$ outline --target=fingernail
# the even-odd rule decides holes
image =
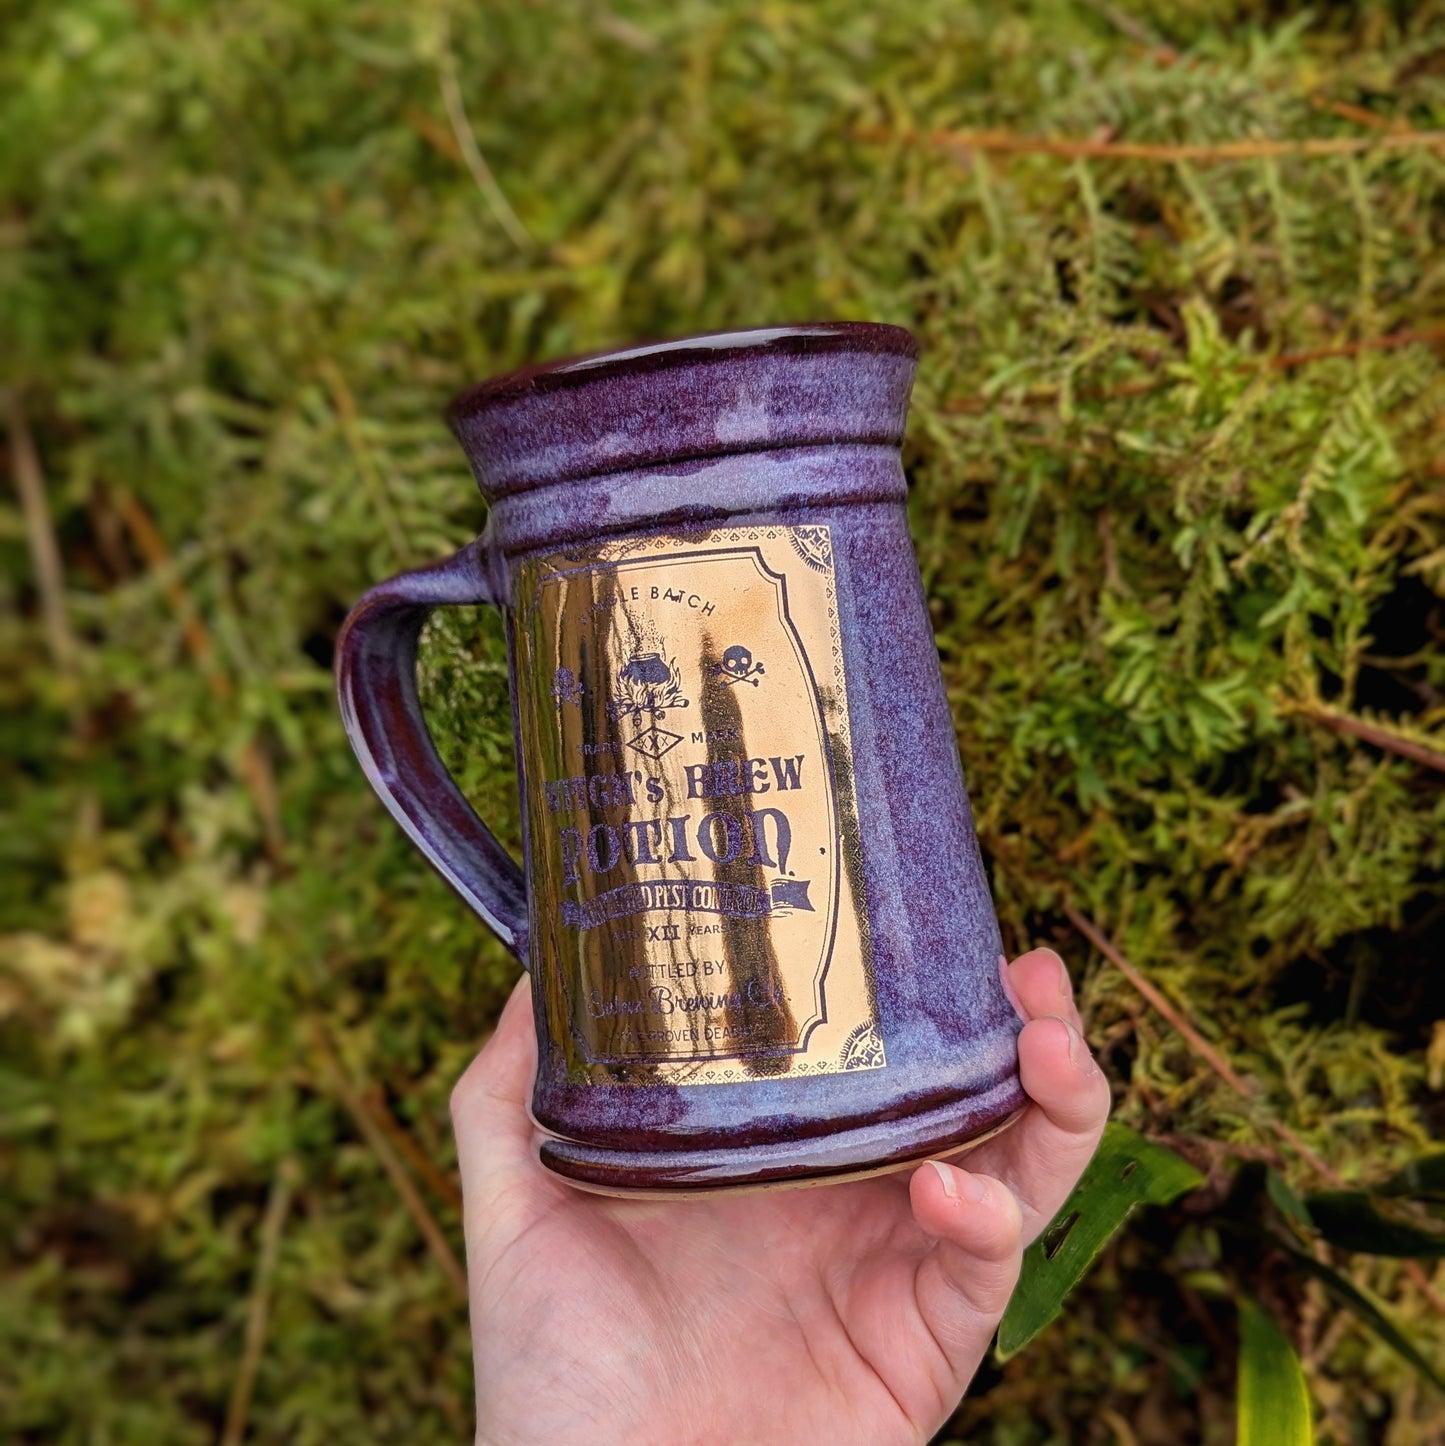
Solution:
[[[936,1160],[930,1160],[926,1162],[935,1169],[945,1194],[948,1198],[958,1198],[958,1191],[953,1172],[941,1162]]]
[[[1005,995],[1019,1019],[1026,1022],[1028,1017],[1013,986],[1010,970],[1012,966],[1005,956],[1000,955],[999,962],[1000,977]]]
[[[1073,993],[1071,977],[1061,956],[1052,947],[1040,946],[1032,952],[1046,955],[1053,959],[1056,970],[1056,989],[1061,998],[1072,1004]]]
[[[1056,962],[1058,970],[1057,987],[1061,997],[1072,1005],[1073,995],[1072,981],[1067,967],[1061,956],[1049,949]]]
[[[961,1199],[970,1203],[980,1203],[988,1196],[988,1187],[980,1177],[936,1160],[929,1160],[929,1164],[936,1170],[946,1196],[951,1199]]]
[[[1069,1060],[1081,1074],[1090,1075],[1097,1068],[1078,1031],[1070,1021],[1059,1016],[1044,1016],[1054,1019],[1063,1026],[1067,1035]]]
[[[1048,955],[1053,961],[1056,969],[1056,989],[1060,997],[1072,1008],[1073,1004],[1073,989],[1072,980],[1065,962],[1057,952],[1048,946],[1039,946],[1019,958],[1030,957],[1034,954]],[[1001,956],[1000,961],[1001,975],[1004,981],[1004,986],[1016,1008],[1019,1008],[1017,999],[1013,992],[1011,980],[1011,970],[1020,960],[1009,961]]]

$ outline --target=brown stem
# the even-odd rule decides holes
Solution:
[[[417,1143],[410,1133],[387,1108],[380,1087],[373,1085],[363,1096],[364,1103],[380,1127],[435,1195],[459,1213],[462,1206],[462,1195],[459,1187],[453,1179],[443,1172]]]
[[[351,1117],[358,1131],[377,1158],[430,1251],[460,1297],[466,1299],[467,1287],[465,1271],[381,1127],[366,1106],[361,1095],[351,1083],[333,1045],[319,1021],[313,1021],[313,1036],[325,1067],[325,1078],[330,1091]]]
[[[402,110],[403,119],[435,150],[448,159],[459,163],[463,162],[462,152],[453,135],[428,113],[414,103],[408,103]]]
[[[232,696],[231,679],[215,665],[213,640],[173,566],[169,549],[145,507],[129,491],[119,490],[113,495],[114,506],[129,530],[146,564],[156,573],[174,614],[180,620],[188,652],[205,672],[208,685],[214,696],[225,702]]]
[[[261,1227],[254,1280],[248,1308],[242,1357],[233,1386],[221,1439],[221,1446],[240,1446],[245,1437],[250,1403],[267,1333],[274,1276],[278,1260],[282,1234],[299,1176],[298,1162],[288,1157],[282,1161],[272,1185]]]
[[[33,436],[18,392],[5,388],[4,397],[7,429],[9,434],[11,468],[21,505],[47,642],[56,668],[70,674],[75,664],[76,646],[66,610],[64,571],[46,495],[45,482]]]
[[[533,248],[532,238],[512,207],[480,149],[466,111],[457,75],[449,34],[445,38],[441,57],[438,64],[438,75],[444,105],[462,158],[498,223],[519,250],[526,252]]]
[[[1430,769],[1445,773],[1445,754],[1390,730],[1318,704],[1305,704],[1296,710],[1312,720],[1336,732],[1357,738],[1380,749],[1408,759]]]
[[[967,130],[901,131],[885,126],[858,126],[853,131],[862,140],[920,142],[932,148],[954,152],[983,151],[993,153],[1036,154],[1065,159],[1135,160],[1213,164],[1282,156],[1315,157],[1350,156],[1378,150],[1445,149],[1445,131],[1394,132],[1366,137],[1337,137],[1294,139],[1257,138],[1217,143],[1154,143],[1085,138],[1025,136],[998,130]]]
[[[1146,24],[1104,0],[1082,0],[1086,7],[1098,14],[1122,34],[1153,53],[1158,60],[1167,65],[1172,64],[1179,59],[1179,51],[1154,33]]]
[[[204,672],[211,694],[223,703],[234,697],[232,678],[217,663],[212,637],[177,573],[169,549],[154,522],[140,501],[127,491],[117,491],[112,501],[148,566],[156,573],[174,614],[180,619],[187,650]],[[256,808],[262,827],[268,857],[278,865],[285,861],[285,840],[277,791],[269,759],[253,738],[242,743],[236,766]]]
[[[134,576],[134,567],[124,540],[124,524],[105,491],[99,487],[91,487],[86,503],[98,549],[113,582],[126,582]]]
[[[1206,1040],[1194,1026],[1164,994],[1121,954],[1116,947],[1092,922],[1066,901],[1062,909],[1073,926],[1126,977],[1136,990],[1185,1040],[1199,1057],[1242,1097],[1250,1099],[1252,1091],[1217,1049]]]
[[[378,469],[362,434],[355,397],[338,365],[327,356],[318,362],[318,370],[330,394],[345,440],[364,483],[388,532],[395,557],[404,563],[408,558],[408,549],[405,535],[385,478]]]
[[[1351,103],[1315,95],[1309,101],[1313,108],[1325,111],[1377,131],[1386,131],[1400,134],[1409,133],[1411,129],[1405,122],[1380,115],[1363,107]]]
[[[1335,346],[1282,354],[1269,359],[1268,364],[1271,369],[1286,369],[1322,360],[1354,356],[1367,351],[1392,349],[1414,344],[1433,345],[1445,342],[1445,327],[1407,330],[1358,339],[1354,342]]]

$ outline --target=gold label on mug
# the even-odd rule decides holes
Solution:
[[[818,525],[730,528],[604,543],[522,564],[513,617],[527,809],[532,949],[550,1029],[574,1082],[705,1084],[884,1067],[866,915],[830,531]]]

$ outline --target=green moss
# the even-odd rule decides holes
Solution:
[[[947,127],[1164,144],[1372,136],[1445,127],[1440,4],[1294,7],[1236,0],[986,3],[503,4],[472,11],[426,2],[7,0],[0,54],[0,382],[19,391],[43,464],[79,656],[69,672],[49,658],[19,505],[1,498],[0,1112],[8,1188],[0,1194],[0,1418],[7,1440],[102,1443],[214,1440],[232,1388],[266,1198],[286,1159],[300,1164],[250,1420],[252,1440],[456,1441],[471,1411],[464,1311],[327,1082],[313,1022],[440,1166],[450,1161],[446,1093],[507,991],[515,969],[393,829],[348,755],[330,696],[329,647],[343,609],[370,582],[471,536],[483,510],[438,414],[453,390],[525,360],[678,331],[805,317],[873,317],[913,326],[926,348],[907,450],[913,522],[975,804],[1010,947],[1051,940],[1072,960],[1126,1120],[1140,1130],[1276,1151],[1275,1115],[1351,1181],[1385,1177],[1440,1126],[1426,1053],[1441,1008],[1443,775],[1319,720],[1320,705],[1445,752],[1445,516],[1439,503],[1441,151],[1416,144],[1222,162],[965,153],[916,138]],[[1227,1440],[1229,1373],[1181,1301],[1210,1241],[1146,1231],[1117,1246],[1053,1332],[980,1386],[959,1424],[997,1444],[1081,1439],[1099,1413]],[[495,622],[465,617],[435,625],[425,679],[443,749],[483,811],[517,841],[509,721]],[[1424,1441],[1429,1410],[1396,1361],[1345,1328],[1305,1354],[1324,1430],[1343,1440]],[[1065,902],[1091,916],[1259,1089],[1240,1102],[1068,927]],[[481,149],[532,241],[521,248],[459,159],[438,84],[452,63]],[[1438,1359],[1442,1328],[1395,1263],[1350,1263]],[[285,852],[269,849],[253,771],[258,754],[273,774]],[[130,498],[156,523],[171,557],[163,567],[138,544]],[[1434,333],[1434,344],[1375,345],[1402,331]]]

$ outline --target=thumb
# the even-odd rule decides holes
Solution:
[[[538,1168],[533,1141],[534,1128],[526,1107],[536,1068],[537,1046],[531,1007],[530,979],[524,973],[507,1001],[493,1034],[458,1081],[451,1094],[451,1110],[467,1216],[471,1218],[475,1208],[490,1209],[492,1202]]]
[[[923,1321],[945,1358],[951,1379],[943,1384],[945,1395],[954,1400],[961,1396],[981,1361],[1018,1280],[1022,1250],[1022,1214],[1015,1196],[1003,1183],[987,1175],[974,1174],[940,1161],[928,1161],[911,1176],[910,1197],[916,1221],[937,1242],[918,1266],[914,1292]]]

